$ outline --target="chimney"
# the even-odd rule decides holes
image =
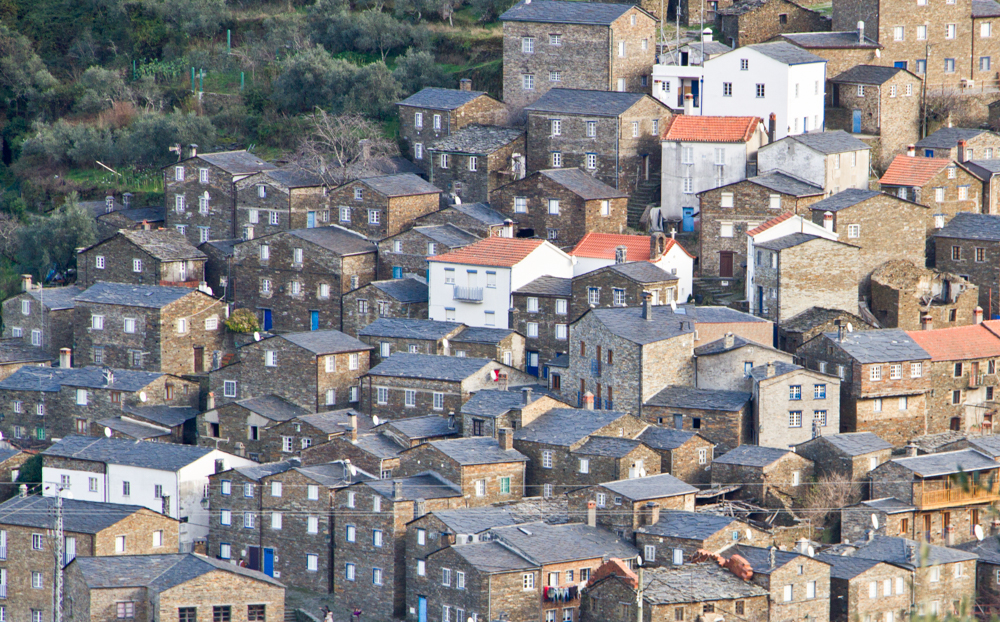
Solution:
[[[914,443],[910,443],[905,446],[906,457],[916,457],[918,454],[918,448]]]
[[[775,141],[776,135],[776,114],[772,112],[769,116],[768,123],[768,142],[771,143]]]
[[[666,236],[661,232],[653,232],[650,236],[650,254],[649,261],[655,263],[663,256],[666,251]]]
[[[465,91],[472,91],[472,80],[468,78],[464,78],[459,81],[459,86],[460,90]]]
[[[358,430],[357,426],[352,426],[349,431],[351,443],[356,444],[358,440]]]
[[[933,330],[933,318],[931,314],[926,314],[921,317],[921,324],[922,330]]]
[[[864,39],[865,25],[863,21],[857,21],[858,43],[863,45]]]
[[[826,230],[833,232],[834,230],[834,217],[832,211],[826,211],[824,214],[824,218],[823,225]]]
[[[532,401],[532,389],[529,385],[521,388],[522,396],[522,405],[529,405]]]
[[[775,373],[775,368],[773,362],[769,362],[766,366],[766,378],[770,378],[774,377]]]
[[[441,343],[442,347],[442,354],[445,356],[450,356],[450,343],[448,339],[444,338]]]
[[[197,153],[198,145],[193,143],[188,145],[188,157],[197,157]]]
[[[687,93],[684,97],[683,114],[690,117],[693,113],[694,102],[693,101],[694,97],[691,93]]]
[[[350,429],[357,430],[358,426],[358,417],[357,412],[351,411],[348,415]]]
[[[418,518],[426,514],[426,500],[423,498],[417,498],[414,503],[414,518]]]
[[[129,209],[131,206],[131,200],[134,194],[130,192],[125,192],[122,196],[123,209]]]
[[[844,342],[845,327],[841,319],[835,319],[835,325],[837,329],[837,338],[838,342]]]
[[[206,411],[213,410],[215,409],[215,399],[214,392],[208,392],[206,396]]]
[[[69,348],[61,348],[59,356],[59,364],[60,368],[67,369],[71,367],[72,354],[72,350]]]
[[[144,219],[141,224],[141,229],[147,231],[153,230],[151,225],[148,221]]]
[[[596,527],[596,502],[592,500],[587,502],[587,522],[588,526],[592,527]]]
[[[646,321],[652,321],[652,295],[648,292],[644,292],[642,298],[643,298],[642,305],[642,310],[641,314],[643,319]]]
[[[505,219],[503,225],[503,233],[501,237],[508,238],[513,238],[513,221],[510,219]]]
[[[513,449],[513,429],[509,428],[500,428],[498,431],[498,443],[502,451],[509,451]]]
[[[874,530],[868,530],[866,531],[867,539],[870,543],[874,540],[875,532]]]
[[[734,334],[731,332],[727,332],[724,336],[724,348],[729,349],[733,347],[735,342]]]
[[[977,306],[974,310],[974,324],[981,324],[983,321],[983,316],[984,312],[981,306]]]
[[[23,498],[27,497],[28,488],[26,484],[21,484],[19,487],[19,495],[22,499]]]
[[[645,512],[646,524],[647,526],[654,525],[659,522],[660,506],[654,502],[650,501],[645,506]]]
[[[370,141],[366,139],[363,139],[358,142],[360,152],[363,159],[369,159],[371,156],[370,145]]]
[[[403,498],[403,485],[402,481],[397,479],[393,481],[393,500],[399,500]]]
[[[29,292],[32,288],[32,276],[29,274],[23,274],[21,277],[22,292]]]
[[[907,146],[907,150],[906,155],[909,157],[915,157],[916,151],[916,146],[912,144],[911,144]]]
[[[593,392],[588,391],[583,394],[583,408],[587,410],[594,410],[594,402],[595,398]]]
[[[708,43],[713,41],[713,35],[711,29],[707,28],[702,31],[702,42]]]
[[[627,262],[627,246],[621,245],[616,247],[615,252],[615,264],[623,264]]]
[[[449,430],[454,430],[456,427],[456,416],[453,411],[449,414],[448,421],[448,426]]]
[[[967,143],[964,139],[958,141],[957,150],[957,160],[960,164],[966,161],[966,149]]]
[[[796,549],[799,553],[803,554],[807,554],[809,544],[807,538],[800,538],[797,542]]]

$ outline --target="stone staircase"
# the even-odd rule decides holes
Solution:
[[[647,205],[651,203],[659,203],[660,174],[658,173],[651,173],[648,180],[641,181],[636,189],[632,192],[627,205],[627,222],[629,226],[638,229],[639,228],[639,221]]]
[[[290,608],[286,608],[284,612],[284,622],[296,622],[297,618],[295,609]]]
[[[699,277],[693,279],[693,291],[700,304],[712,304],[730,306],[744,298],[744,294],[742,281],[735,279],[724,279],[717,277]]]

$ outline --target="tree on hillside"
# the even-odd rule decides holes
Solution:
[[[310,132],[301,144],[296,161],[302,167],[321,176],[326,184],[337,186],[384,170],[391,165],[391,157],[399,154],[395,142],[385,137],[376,123],[359,114],[332,115],[318,108],[311,117]]]
[[[454,81],[434,59],[433,55],[427,51],[418,51],[413,48],[409,48],[405,55],[396,58],[396,67],[393,71],[393,75],[406,95],[414,93],[426,87],[454,87]]]
[[[95,223],[92,215],[80,205],[76,193],[72,191],[67,197],[66,202],[47,216],[35,216],[29,225],[20,229],[18,262],[22,267],[42,280],[52,271],[58,274],[76,266],[76,249],[94,244],[97,240]]]
[[[382,119],[387,119],[395,115],[395,103],[404,97],[403,90],[384,62],[376,62],[362,67],[357,75],[345,101],[345,111],[365,114]]]
[[[357,49],[369,52],[379,52],[383,63],[391,50],[408,45],[413,40],[412,27],[395,19],[390,15],[374,8],[362,12],[357,16],[354,26],[355,31],[354,44]]]
[[[24,36],[9,29],[0,22],[0,90],[7,91],[7,102],[12,103],[23,100],[30,102],[42,98],[58,85],[57,81],[49,72],[40,58],[35,52],[29,40]]]
[[[326,50],[317,46],[308,49],[282,63],[282,71],[272,84],[272,99],[281,111],[293,113],[302,112],[318,107],[339,110],[344,96],[353,82],[358,69],[356,65],[344,60],[332,58]]]

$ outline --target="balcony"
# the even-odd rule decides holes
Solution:
[[[1000,482],[994,482],[988,485],[974,486],[970,483],[969,489],[953,484],[953,486],[942,490],[924,490],[915,486],[914,495],[915,505],[921,510],[927,510],[972,504],[979,504],[995,502],[1000,500]]]
[[[453,299],[459,301],[475,303],[483,303],[483,288],[479,287],[457,286],[456,284],[453,291]]]

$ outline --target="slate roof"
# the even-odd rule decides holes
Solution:
[[[694,349],[695,356],[708,356],[727,352],[747,346],[764,348],[765,349],[775,351],[772,347],[752,341],[738,335],[733,335],[733,344],[730,348],[726,346],[724,337]]]
[[[111,214],[117,214],[136,223],[146,222],[151,223],[162,222],[165,218],[165,208],[162,206],[149,206],[118,210],[108,213]],[[98,218],[106,216],[108,214],[101,214]]]
[[[861,504],[886,513],[887,514],[892,514],[908,512],[916,510],[915,506],[904,502],[892,497],[888,497],[879,499],[864,501]]]
[[[501,449],[497,441],[491,437],[467,437],[463,438],[434,441],[429,441],[430,445],[461,465],[496,464],[514,462],[527,462],[528,458],[515,449],[507,450]]]
[[[400,302],[407,303],[428,302],[428,287],[425,281],[411,276],[404,276],[404,278],[379,281],[374,281],[369,284]]]
[[[96,534],[144,509],[141,506],[78,500],[65,498],[63,504],[64,528],[66,532]],[[56,497],[30,495],[25,497],[15,496],[0,505],[0,525],[14,525],[44,529],[54,529]]]
[[[613,557],[626,560],[637,556],[639,551],[627,543],[617,538],[613,532],[599,527],[593,527],[580,523],[550,525],[543,522],[535,522],[514,526],[500,527],[490,530],[490,534],[532,561],[542,564],[549,564],[596,558],[609,559]]]
[[[458,322],[403,318],[379,318],[359,331],[359,336],[437,340],[442,339],[464,325]]]
[[[314,244],[324,249],[332,251],[339,256],[345,256],[377,252],[377,246],[358,233],[334,225],[332,226],[301,229],[287,231],[287,234],[294,236]]]
[[[859,541],[852,544],[858,548],[852,555],[855,557],[883,561],[908,569],[977,559],[976,555],[959,549],[921,543],[904,538],[875,535],[871,541]]]
[[[643,576],[643,600],[654,605],[665,605],[685,603],[696,603],[757,597],[768,595],[768,591],[753,583],[741,579],[728,570],[713,562],[695,564],[685,564],[681,566],[663,566],[645,570]]]
[[[900,72],[906,72],[904,68],[870,65],[857,65],[833,78],[831,82],[839,83],[878,85],[883,84],[894,77]]]
[[[980,561],[994,565],[1000,565],[1000,539],[995,535],[990,535],[985,537],[982,541],[974,540],[954,545],[951,547],[976,555]],[[991,5],[994,2],[990,1]]]
[[[270,394],[237,401],[236,404],[248,410],[273,421],[283,422],[309,413],[310,411],[295,404],[277,395]]]
[[[207,255],[190,244],[185,236],[173,229],[151,230],[143,230],[120,230],[118,234],[140,247],[158,260],[168,262],[194,259],[199,260],[207,259]]]
[[[797,314],[783,323],[782,327],[785,331],[804,332],[811,330],[815,327],[838,318],[848,318],[853,322],[855,326],[861,326],[866,325],[865,321],[857,315],[838,309],[827,309],[819,307],[811,307]]]
[[[568,254],[574,256],[615,260],[616,247],[621,246],[626,246],[626,261],[633,261],[650,260],[651,254],[651,242],[649,236],[588,232]],[[690,257],[694,257],[673,238],[667,238],[664,254],[669,253],[674,246],[679,248]]]
[[[585,439],[607,425],[626,415],[626,413],[604,410],[596,411],[567,408],[557,408],[551,410],[515,431],[514,440],[543,443],[560,446],[570,446]]]
[[[507,337],[515,331],[511,329],[487,327],[465,327],[462,331],[451,339],[451,343],[467,343],[490,344],[497,344]]]
[[[959,141],[964,140],[968,141],[980,135],[988,132],[988,130],[976,128],[943,127],[915,143],[915,146],[919,149],[927,148],[930,149],[951,149],[957,147]]]
[[[950,158],[936,158],[914,157],[901,154],[895,157],[880,180],[882,186],[890,185],[894,186],[921,187],[930,182],[933,177],[952,164]]]
[[[540,0],[526,2],[522,0],[499,16],[499,21],[516,21],[539,22],[566,24],[580,24],[609,25],[633,7],[627,4],[586,2],[578,3],[564,1]]]
[[[807,49],[842,48],[882,48],[879,44],[866,36],[863,43],[859,39],[857,31],[839,31],[837,32],[784,33],[780,35],[785,39],[799,46]]]
[[[442,225],[435,225],[419,226],[413,227],[413,230],[437,242],[453,248],[465,246],[479,240],[479,237],[460,228],[451,224],[446,224]]]
[[[871,432],[857,432],[855,433],[843,433],[817,437],[816,441],[822,440],[832,445],[841,452],[852,457],[893,448],[893,445]]]
[[[170,427],[181,425],[187,421],[195,418],[200,411],[200,409],[189,407],[153,406],[135,406],[123,405],[122,411],[127,414],[132,414],[143,418],[163,426]]]
[[[525,112],[546,112],[606,117],[619,117],[646,96],[641,93],[554,88],[549,90],[537,100],[525,108]],[[582,3],[562,2],[550,2],[546,0],[540,0],[531,4],[574,4],[578,6],[595,6],[599,3],[586,2]],[[612,5],[628,10],[629,5]]]
[[[776,251],[784,250],[798,246],[813,240],[825,239],[815,235],[800,233],[793,233],[788,235],[764,242],[755,243],[755,247]]]
[[[986,435],[988,436],[969,437],[968,441],[971,447],[995,459],[1000,457],[1000,435]]]
[[[374,456],[380,459],[386,459],[396,457],[406,448],[401,446],[391,439],[379,433],[369,433],[367,434],[358,434],[357,442],[353,444],[361,450]]]
[[[339,460],[331,463],[292,468],[297,472],[329,488],[341,488],[358,482],[375,480],[379,478],[356,467],[356,472],[352,475],[346,470],[344,461]]]
[[[801,180],[781,171],[773,171],[747,179],[747,181],[759,186],[767,188],[779,193],[799,197],[815,196],[824,193],[823,188],[808,182]]]
[[[37,289],[33,287],[28,293],[35,299],[42,303],[51,310],[71,309],[75,307],[75,298],[85,291],[76,285],[68,286],[52,288],[43,288]]]
[[[367,372],[372,376],[382,376],[416,378],[458,382],[470,377],[478,372],[491,363],[490,359],[403,353],[395,353]]]
[[[22,452],[5,441],[0,440],[0,464],[21,453]]]
[[[0,390],[32,391],[43,392],[58,392],[64,378],[72,370],[53,367],[45,367],[23,366],[18,369],[12,374],[0,381]]]
[[[49,354],[39,347],[29,345],[20,338],[8,338],[6,339],[0,339],[0,364],[19,363],[41,363],[55,360],[55,357]]]
[[[154,439],[171,435],[171,430],[142,422],[117,416],[100,420],[95,423],[116,432],[126,435],[134,439],[143,440]]]
[[[470,124],[449,135],[434,142],[427,150],[434,152],[449,152],[466,154],[489,155],[525,135],[524,131],[520,129],[486,125]]]
[[[412,173],[401,173],[390,175],[382,175],[362,179],[358,182],[363,183],[379,193],[389,197],[393,197],[440,193],[441,189]]]
[[[572,294],[572,279],[549,276],[542,276],[512,292],[516,294],[554,296],[569,298]]]
[[[1000,321],[993,320],[980,324],[921,331],[907,331],[908,335],[926,351],[930,354],[932,361],[957,361],[972,359],[990,358],[1000,356],[1000,337],[993,331],[1000,331]]]
[[[244,150],[209,153],[199,153],[196,157],[233,174],[251,174],[276,168],[275,166],[266,162],[254,155]]]
[[[815,211],[824,211],[836,212],[851,207],[868,200],[881,194],[881,192],[851,188],[842,191],[811,205],[809,208]]]
[[[504,267],[512,267],[525,259],[546,241],[538,239],[489,237],[468,246],[440,255],[428,257],[426,261],[472,265]]]
[[[644,345],[661,341],[694,332],[693,324],[694,318],[672,313],[669,306],[652,306],[652,319],[646,320],[641,317],[642,307],[595,308],[588,311],[591,316],[604,325],[607,330],[613,334],[637,344]]]
[[[972,0],[972,15],[974,18],[989,17],[996,17],[1000,16],[1000,4],[998,4],[992,0]]]
[[[410,439],[421,439],[454,435],[459,433],[458,425],[452,423],[448,417],[437,415],[426,415],[428,416],[411,417],[387,421],[384,425],[392,427]]]
[[[98,282],[74,298],[77,303],[82,302],[146,308],[162,308],[190,294],[198,295],[197,290],[185,287],[164,286]]]
[[[548,178],[585,200],[609,199],[618,198],[627,198],[629,195],[602,182],[579,168],[568,168],[548,169],[537,171],[537,174]]]
[[[671,428],[663,428],[650,425],[636,438],[652,449],[668,451],[676,449],[697,435],[696,432],[688,430],[679,430]]]
[[[616,272],[641,284],[656,283],[668,281],[677,281],[678,277],[667,272],[658,266],[646,261],[633,261],[620,264],[613,264],[606,269]]]
[[[984,159],[980,160],[966,160],[963,164],[973,175],[982,180],[987,181],[1000,172],[1000,159]]]
[[[836,579],[849,580],[869,570],[880,563],[886,563],[879,560],[875,560],[855,557],[832,554],[818,554],[816,558],[830,565],[830,575],[831,579]]]
[[[163,375],[162,373],[120,369],[111,370],[113,374],[112,383],[108,384],[105,379],[104,368],[96,367],[69,368],[24,366],[0,382],[0,389],[48,392],[56,392],[63,386],[118,390],[128,392],[135,392],[144,388]]]
[[[637,448],[643,445],[643,441],[630,439],[614,437],[602,437],[596,436],[590,438],[580,447],[570,452],[579,454],[605,456],[619,458],[625,457]]]
[[[159,593],[214,571],[224,571],[284,588],[281,583],[261,572],[231,564],[228,560],[219,560],[192,553],[181,554],[92,557],[78,557],[72,562],[78,565],[83,579],[87,586],[93,589],[110,589],[128,587],[145,587],[155,593]]]
[[[734,412],[743,408],[751,398],[751,393],[735,391],[701,389],[685,386],[675,385],[666,387],[646,401],[646,405],[680,408],[688,408]]]
[[[364,343],[340,331],[330,329],[323,330],[282,333],[279,337],[318,355],[325,355],[338,353],[370,350],[374,347]]]
[[[279,184],[288,188],[320,187],[325,185],[323,178],[297,164],[289,164],[280,168],[262,172],[261,175]]]
[[[663,141],[722,143],[745,143],[750,141],[761,122],[760,117],[750,116],[699,116],[677,115],[670,118],[662,135]]]
[[[770,575],[773,570],[780,568],[803,555],[795,551],[785,551],[774,549],[775,564],[773,568],[770,563],[770,555],[772,549],[759,547],[741,545],[737,545],[727,551],[741,556],[749,562],[755,574]]]
[[[790,136],[787,138],[804,145],[826,155],[863,150],[870,150],[870,146],[857,138],[853,135],[842,130],[807,133]]]
[[[432,87],[427,87],[397,103],[397,105],[440,110],[454,110],[487,93],[480,91],[467,91],[459,89],[452,89]]]
[[[42,452],[43,455],[68,458],[168,471],[176,471],[214,451],[210,448],[169,443],[144,442],[140,443],[128,440],[89,437],[72,434],[61,439]]]
[[[552,524],[556,524],[569,522],[568,498],[563,496],[559,498],[526,498],[515,502],[488,506],[435,511],[431,513],[457,534],[478,534],[496,527],[522,523],[543,521]]]
[[[794,65],[821,62],[825,63],[826,60],[799,47],[783,41],[763,43],[745,46],[786,65]]]
[[[485,224],[493,226],[503,224],[506,218],[503,214],[489,207],[489,205],[484,203],[463,203],[450,206],[448,209],[453,209]]]
[[[364,432],[370,429],[372,421],[368,416],[349,408],[299,416],[297,420],[312,426],[327,434],[332,434],[346,432],[350,430],[350,413],[357,414],[357,424],[360,432]]]
[[[402,485],[402,499],[411,501],[419,499],[448,498],[464,496],[460,488],[434,471],[428,471],[408,477],[368,481],[364,484],[388,499],[394,499],[394,483],[399,481]]]
[[[768,220],[747,232],[747,236],[755,236],[781,223],[796,217],[796,215],[792,212],[786,212]]]
[[[823,333],[829,340],[862,364],[881,362],[892,362],[930,359],[930,355],[904,331],[897,329],[883,329],[849,332],[845,332],[843,340],[839,340],[836,332]]]
[[[292,469],[295,464],[290,461],[285,460],[274,462],[248,465],[236,467],[232,469],[244,476],[255,481],[259,481],[264,478],[285,472]]]
[[[464,414],[494,418],[498,417],[511,410],[520,408],[523,404],[523,395],[517,391],[489,390],[477,391],[462,407],[460,411]]]
[[[222,255],[226,257],[232,257],[234,254],[234,247],[245,240],[239,239],[231,239],[229,240],[211,240],[200,245],[199,248],[209,246],[216,250]]]
[[[728,464],[761,468],[772,464],[792,452],[782,449],[752,445],[741,445],[716,458],[712,461],[717,464]]]
[[[604,488],[629,499],[636,501],[697,493],[698,489],[667,473],[657,475],[599,483]]]
[[[771,363],[774,369],[774,377],[779,377],[783,375],[805,369],[801,366],[780,361],[775,361]],[[750,373],[752,378],[758,382],[767,379],[767,364],[763,364],[752,368]]]
[[[971,240],[1000,241],[1000,216],[985,214],[980,214],[963,212],[957,214],[941,229],[934,233],[934,237],[942,237]]]
[[[464,559],[469,565],[486,574],[513,572],[535,568],[536,564],[529,561],[500,544],[496,542],[488,541],[452,547],[451,550]]]
[[[568,369],[569,365],[569,357],[567,353],[559,353],[546,364],[550,367],[564,368]]]
[[[996,469],[1000,468],[1000,464],[988,456],[974,449],[964,449],[962,450],[928,454],[912,457],[898,458],[891,461],[895,464],[904,468],[923,478],[961,473]]]
[[[698,540],[704,540],[727,528],[738,520],[733,517],[677,510],[667,510],[661,509],[658,523],[641,527],[637,531],[659,536]],[[742,534],[744,530],[741,524],[739,530]]]

